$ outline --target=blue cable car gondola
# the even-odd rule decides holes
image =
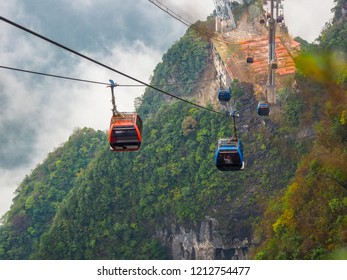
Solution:
[[[233,139],[219,139],[217,144],[217,148],[214,159],[217,168],[221,171],[238,171],[244,169],[243,150],[241,141],[235,138]]]
[[[217,143],[217,147],[214,159],[216,166],[220,171],[236,171],[244,169],[243,150],[242,144],[240,140],[238,139],[237,132],[235,116],[236,116],[235,111],[232,111],[231,115],[233,119],[234,136],[229,139],[219,139]]]
[[[219,88],[218,91],[218,100],[221,102],[226,102],[230,101],[231,97],[231,93],[230,88]]]
[[[270,107],[269,103],[268,103],[265,101],[260,101],[258,104],[257,109],[258,115],[263,116],[269,116],[270,114]]]

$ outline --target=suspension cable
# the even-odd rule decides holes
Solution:
[[[71,80],[81,82],[90,83],[104,85],[109,85],[109,83],[107,83],[95,81],[88,80],[75,78],[63,76],[51,74],[34,71],[27,70],[11,67],[0,65],[0,68],[10,70],[16,71],[33,74],[45,76],[52,77],[56,78],[63,79]]]
[[[1,16],[0,15],[0,20],[1,20],[9,24],[30,34],[39,38],[56,46],[87,60],[107,69],[125,77],[132,80],[136,82],[144,85],[152,89],[160,92],[169,96],[177,99],[183,102],[185,102],[193,106],[212,112],[217,114],[224,115],[222,112],[219,112],[192,102],[177,96],[144,82],[127,74],[117,70],[111,67],[92,58],[78,52],[53,40],[46,37],[21,25],[14,22]]]
[[[89,80],[58,75],[46,73],[18,68],[0,65],[0,68],[4,69],[9,70],[27,73],[45,76],[62,79],[65,79],[79,82],[90,83],[109,86],[111,84],[109,83]],[[152,86],[158,86],[162,87],[167,86],[176,86],[190,84],[196,84],[208,82],[209,82],[216,79],[215,78],[213,79],[208,79],[196,82],[176,83],[169,84],[155,85]],[[140,84],[117,84],[118,87],[143,87],[146,85]]]
[[[197,27],[193,24],[176,13],[160,2],[156,0],[147,0],[151,3],[166,13],[170,16],[187,26],[189,27],[198,33],[210,39],[231,45],[232,45],[232,43],[225,40],[221,39],[213,33],[202,29]]]

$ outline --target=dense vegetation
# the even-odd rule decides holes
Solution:
[[[135,153],[113,153],[108,149],[106,133],[85,128],[76,130],[67,142],[49,155],[20,185],[10,211],[2,218],[3,224],[0,228],[0,259],[170,259],[170,252],[157,237],[157,232],[180,224],[192,229],[207,216],[219,219],[219,234],[226,240],[246,238],[256,245],[252,257],[260,259],[300,259],[337,257],[328,254],[346,245],[347,209],[347,152],[346,73],[342,63],[335,63],[334,55],[322,55],[321,48],[330,49],[329,31],[337,28],[334,23],[322,33],[319,46],[307,46],[307,54],[303,54],[297,61],[300,71],[296,76],[295,86],[282,90],[279,94],[281,114],[274,114],[269,118],[262,118],[256,115],[253,85],[232,81],[233,101],[241,113],[237,121],[239,137],[243,141],[246,170],[241,172],[219,172],[214,165],[213,159],[217,138],[232,136],[231,121],[229,117],[195,107],[149,89],[136,102],[137,110],[144,121],[143,142],[140,151]],[[196,100],[199,86],[197,82],[209,66],[209,44],[190,29],[183,37],[169,49],[154,71],[151,83],[184,98]],[[344,47],[343,39],[334,45],[336,50]],[[339,18],[335,24],[345,24]],[[226,110],[222,107],[213,109]]]
[[[254,256],[259,259],[314,259],[347,258],[347,149],[347,121],[346,114],[347,110],[346,57],[346,39],[347,25],[346,17],[342,18],[341,13],[341,6],[343,1],[337,1],[337,6],[333,23],[327,25],[319,39],[319,46],[311,46],[296,60],[300,71],[296,81],[305,81],[306,87],[298,86],[303,89],[300,94],[306,108],[305,112],[300,113],[300,119],[307,122],[309,115],[314,117],[310,123],[314,124],[315,140],[311,150],[300,163],[295,177],[287,189],[280,193],[273,199],[269,203],[263,220],[257,228],[257,236],[261,245],[254,251]]]
[[[54,153],[50,153],[44,163],[37,166],[30,175],[26,177],[17,189],[17,194],[13,201],[11,209],[2,219],[6,224],[0,227],[0,259],[27,259],[37,251],[41,235],[47,230],[60,204],[74,186],[75,181],[81,176],[92,158],[94,158],[100,149],[105,147],[104,136],[104,132],[96,132],[91,129],[75,130],[75,132],[64,146],[58,148]]]
[[[206,66],[208,54],[208,42],[202,39],[197,39],[196,34],[192,29],[189,29],[185,35],[169,49],[169,51],[163,55],[163,61],[157,65],[153,72],[153,75],[151,79],[151,84],[165,91],[173,94],[178,97],[189,96],[192,92],[197,82]],[[149,114],[157,111],[163,103],[165,99],[170,98],[160,93],[159,93],[152,89],[148,88],[143,96],[139,98],[134,102],[140,115],[144,118]]]
[[[264,126],[259,117],[255,115],[255,105],[252,85],[243,85],[233,80],[234,101],[237,108],[245,108],[239,120],[240,134],[246,147],[247,172],[223,174],[216,169],[213,162],[217,138],[232,136],[231,119],[223,115],[212,113],[172,99],[150,89],[137,102],[138,111],[144,119],[143,143],[140,152],[115,154],[110,152],[106,143],[106,135],[87,129],[78,130],[65,145],[54,152],[24,180],[18,190],[18,194],[11,209],[3,219],[5,223],[0,229],[0,259],[25,259],[29,258],[56,259],[131,259],[168,258],[170,253],[160,244],[155,235],[157,230],[168,228],[174,223],[193,227],[207,215],[217,217],[221,222],[220,230],[226,239],[236,237],[243,239],[251,235],[252,224],[261,212],[257,202],[273,189],[285,184],[293,174],[295,167],[293,155],[284,165],[279,164],[288,156],[288,151],[281,150],[280,135],[274,137],[274,145],[268,140],[275,125],[271,122]],[[186,98],[190,98],[198,86],[197,82],[208,63],[208,42],[198,38],[193,30],[188,30],[187,34],[170,48],[154,71],[151,84],[168,85],[164,89]],[[233,217],[242,221],[236,228],[233,222]],[[284,175],[279,179],[275,177],[274,169]],[[258,184],[261,190],[255,191]]]

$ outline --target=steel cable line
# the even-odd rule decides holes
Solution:
[[[221,112],[218,112],[214,110],[200,105],[187,100],[167,92],[154,86],[144,82],[127,74],[113,68],[92,58],[78,52],[53,40],[46,37],[21,25],[14,22],[1,16],[0,15],[0,20],[1,20],[9,24],[30,34],[39,38],[56,46],[76,55],[105,68],[116,73],[134,81],[145,86],[174,98],[187,103],[193,106],[212,112],[217,114],[226,115]]]
[[[213,39],[217,41],[231,45],[232,43],[225,40],[221,39],[215,35],[215,34],[202,29],[197,27],[192,23],[182,17],[175,12],[170,9],[163,4],[158,1],[154,0],[147,0],[151,3],[175,19],[187,26],[191,28],[202,35],[208,38]]]
[[[147,0],[157,7],[174,18],[179,21],[185,25],[189,27],[193,25],[193,24],[179,15],[175,12],[170,9],[163,4],[158,1],[154,0]]]
[[[97,84],[110,86],[110,83],[95,81],[77,78],[70,77],[59,75],[52,74],[35,71],[22,69],[18,68],[0,65],[0,68],[4,69],[9,70],[39,75],[51,77],[55,78],[64,79],[80,82]],[[158,86],[162,87],[167,86],[173,86],[191,84],[203,83],[209,81],[216,80],[214,79],[207,79],[202,81],[196,82],[178,83],[159,85],[152,85],[154,86]],[[146,85],[140,84],[116,84],[117,87],[143,87]]]
[[[83,79],[74,78],[63,76],[51,74],[34,71],[27,70],[11,67],[0,65],[0,68],[10,70],[16,71],[33,74],[45,76],[52,77],[56,78],[63,79],[71,80],[81,82],[90,83],[104,85],[109,85],[109,83],[100,82],[87,80]]]
[[[257,102],[257,100],[254,100],[253,102],[247,105],[245,105],[239,109],[234,110],[238,113],[239,113],[246,110],[247,109],[251,107],[251,106]]]

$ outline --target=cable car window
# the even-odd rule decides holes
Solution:
[[[137,141],[137,131],[132,127],[117,127],[117,128],[112,130],[112,137],[126,139],[136,139]]]
[[[226,152],[221,152],[220,155],[222,158],[224,162],[224,164],[239,164],[241,161],[240,157],[237,151],[230,151]]]

